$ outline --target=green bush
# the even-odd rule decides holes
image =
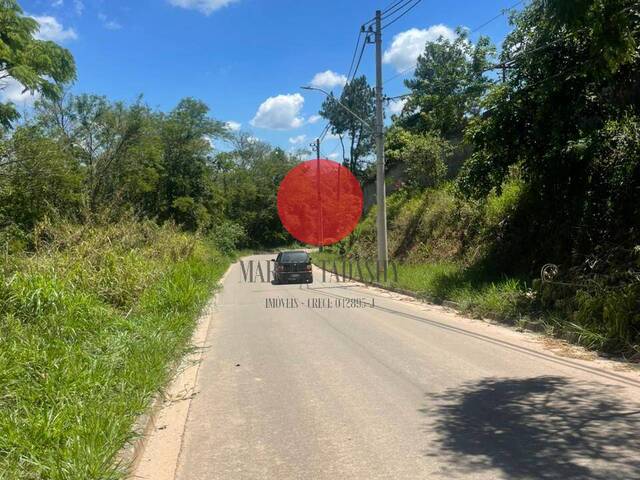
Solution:
[[[223,253],[230,255],[235,251],[247,245],[248,238],[245,230],[240,224],[227,220],[223,220],[214,225],[211,230],[210,235],[218,249]]]

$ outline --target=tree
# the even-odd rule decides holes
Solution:
[[[31,228],[46,216],[69,218],[78,218],[83,202],[82,176],[77,164],[65,149],[56,141],[44,135],[39,128],[31,126],[17,128],[12,137],[5,145],[7,157],[11,160],[0,171],[0,223],[2,227],[13,224],[27,230]]]
[[[332,93],[322,104],[320,115],[329,121],[331,125],[331,133],[338,135],[344,149],[344,137],[348,138],[350,142],[349,147],[349,158],[345,160],[345,165],[357,176],[361,176],[364,170],[363,159],[373,151],[375,140],[373,129],[375,122],[375,91],[368,83],[364,75],[354,79],[345,86],[338,103]],[[369,124],[365,124],[339,104],[341,103]]]
[[[418,59],[413,79],[405,81],[406,86],[412,91],[404,107],[399,122],[403,127],[415,133],[429,131],[433,131],[446,138],[460,138],[470,118],[480,114],[480,102],[491,83],[484,73],[495,50],[488,38],[482,36],[475,45],[471,43],[465,30],[458,29],[457,36],[453,41],[442,38],[432,42],[427,42],[423,53]]]
[[[284,229],[279,219],[277,208],[277,194],[279,185],[286,175],[298,162],[296,158],[288,155],[281,149],[273,147],[240,133],[234,141],[236,149],[232,152],[217,155],[217,163],[225,170],[223,174],[217,174],[225,189],[226,213],[227,218],[241,226],[246,233],[250,245],[276,245],[290,242],[291,238]]]
[[[215,198],[212,186],[212,149],[211,140],[215,138],[227,137],[229,133],[225,124],[209,117],[209,108],[202,102],[189,97],[180,101],[178,105],[163,121],[161,135],[163,146],[162,174],[160,181],[159,194],[161,199],[160,210],[160,218],[165,219],[172,218],[189,229],[209,227],[212,219],[212,213],[221,208],[219,198]]]
[[[428,132],[415,134],[394,125],[388,132],[386,139],[386,156],[389,163],[404,163],[408,184],[415,187],[422,188],[437,186],[445,177],[447,170],[445,161],[452,152],[451,144],[433,132]]]
[[[175,221],[188,229],[208,228],[213,220],[223,215],[223,193],[215,182],[219,166],[212,154],[212,140],[230,135],[224,124],[209,117],[209,108],[203,103],[193,99],[185,99],[169,114],[154,112],[139,99],[131,105],[109,101],[104,97],[93,95],[66,95],[52,100],[44,99],[36,104],[38,125],[49,135],[57,140],[75,160],[83,173],[87,202],[91,212],[109,210],[115,217],[123,210],[132,210],[140,216]]]
[[[37,92],[48,98],[54,98],[60,95],[62,84],[72,81],[75,77],[75,64],[71,53],[50,41],[37,40],[33,37],[39,31],[39,25],[36,20],[24,16],[22,10],[15,0],[0,0],[0,82],[9,80],[16,81],[24,87],[25,91]],[[0,126],[6,129],[10,128],[13,122],[19,118],[19,114],[12,103],[0,103]],[[1,88],[6,88],[6,82]]]
[[[512,220],[512,228],[522,238],[529,238],[530,249],[526,255],[512,256],[528,262],[531,269],[539,268],[542,262],[565,263],[569,260],[584,264],[586,258],[603,245],[616,245],[629,249],[640,243],[640,159],[638,152],[640,113],[640,58],[636,52],[640,41],[640,9],[634,0],[582,0],[575,2],[534,0],[524,11],[513,17],[515,28],[505,41],[501,60],[510,64],[506,82],[495,87],[484,103],[487,114],[471,123],[467,136],[475,146],[475,153],[466,165],[459,185],[466,194],[480,198],[493,189],[498,189],[514,168],[520,171],[527,185],[519,216]]]
[[[67,95],[53,99],[44,99],[36,103],[37,121],[51,136],[58,139],[78,162],[85,174],[88,207],[94,212],[106,205],[114,209],[127,203],[143,213],[153,208],[151,199],[145,197],[144,193],[156,188],[160,167],[161,149],[159,117],[139,100],[129,107],[121,102],[111,103],[104,97],[84,94],[79,96]]]

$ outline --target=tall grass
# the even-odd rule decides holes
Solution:
[[[530,293],[525,284],[519,280],[511,278],[496,279],[482,270],[466,268],[459,263],[449,262],[410,264],[397,262],[397,279],[390,275],[385,285],[415,292],[420,297],[436,303],[451,301],[458,303],[464,312],[483,317],[489,317],[505,321],[516,322],[525,311],[525,305],[528,301],[527,297]],[[339,256],[334,252],[314,253],[313,260],[319,266],[324,261],[329,268]]]
[[[154,395],[168,379],[170,366],[186,349],[198,315],[230,261],[197,237],[182,233],[171,227],[158,227],[151,223],[126,223],[102,227],[44,226],[35,237],[36,253],[13,256],[4,261],[0,297],[0,479],[109,479],[122,477],[122,469],[115,464],[117,453],[131,437],[131,425],[145,409]]]

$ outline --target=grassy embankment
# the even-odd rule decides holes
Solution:
[[[402,191],[390,197],[388,202],[389,252],[398,266],[397,280],[390,278],[387,285],[412,291],[421,297],[437,303],[447,300],[458,303],[462,311],[474,316],[490,318],[524,327],[533,327],[593,349],[620,353],[636,358],[640,358],[640,316],[637,312],[637,300],[640,296],[640,282],[615,287],[575,278],[576,286],[540,282],[539,275],[504,273],[523,270],[519,265],[526,259],[527,239],[519,236],[509,224],[517,214],[524,186],[515,179],[503,185],[503,190],[481,201],[464,200],[457,196],[451,184],[421,192]],[[316,264],[326,261],[330,267],[336,258],[359,259],[375,259],[375,207],[362,221],[351,236],[322,254],[317,252],[313,257]],[[505,246],[513,250],[514,246],[525,254],[510,256],[500,250]],[[636,260],[640,267],[640,254]],[[536,265],[534,272],[543,266]]]
[[[412,291],[420,298],[439,304],[446,300],[458,303],[463,311],[479,316],[518,322],[522,325],[533,322],[531,318],[527,317],[521,309],[522,300],[531,294],[524,281],[513,278],[507,278],[492,281],[481,271],[468,270],[460,263],[442,261],[433,263],[409,263],[397,262],[397,279],[390,273],[386,282],[381,278],[380,284]],[[335,251],[327,251],[313,254],[313,262],[319,266],[324,261],[328,270],[334,270],[333,262],[337,261],[338,273],[342,272],[341,255]]]
[[[24,479],[77,480],[122,478],[122,469],[115,465],[119,451],[132,437],[132,425],[169,378],[172,364],[189,348],[189,340],[199,314],[231,261],[204,240],[169,227],[132,223],[106,227],[47,227],[36,233],[36,252],[6,256],[1,262],[3,277],[0,283],[0,479]]]

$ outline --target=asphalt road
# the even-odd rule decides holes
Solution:
[[[576,358],[580,353],[552,350],[540,337],[462,317],[441,308],[401,299],[398,295],[353,284],[317,283],[311,286],[244,283],[240,267],[236,264],[226,279],[214,319],[208,331],[208,345],[198,376],[197,395],[191,400],[177,472],[179,480],[242,479],[622,479],[640,479],[640,376],[606,361]],[[375,307],[343,304],[345,299],[375,300]],[[278,307],[266,308],[275,299],[281,299]],[[252,257],[264,260],[272,256]]]

